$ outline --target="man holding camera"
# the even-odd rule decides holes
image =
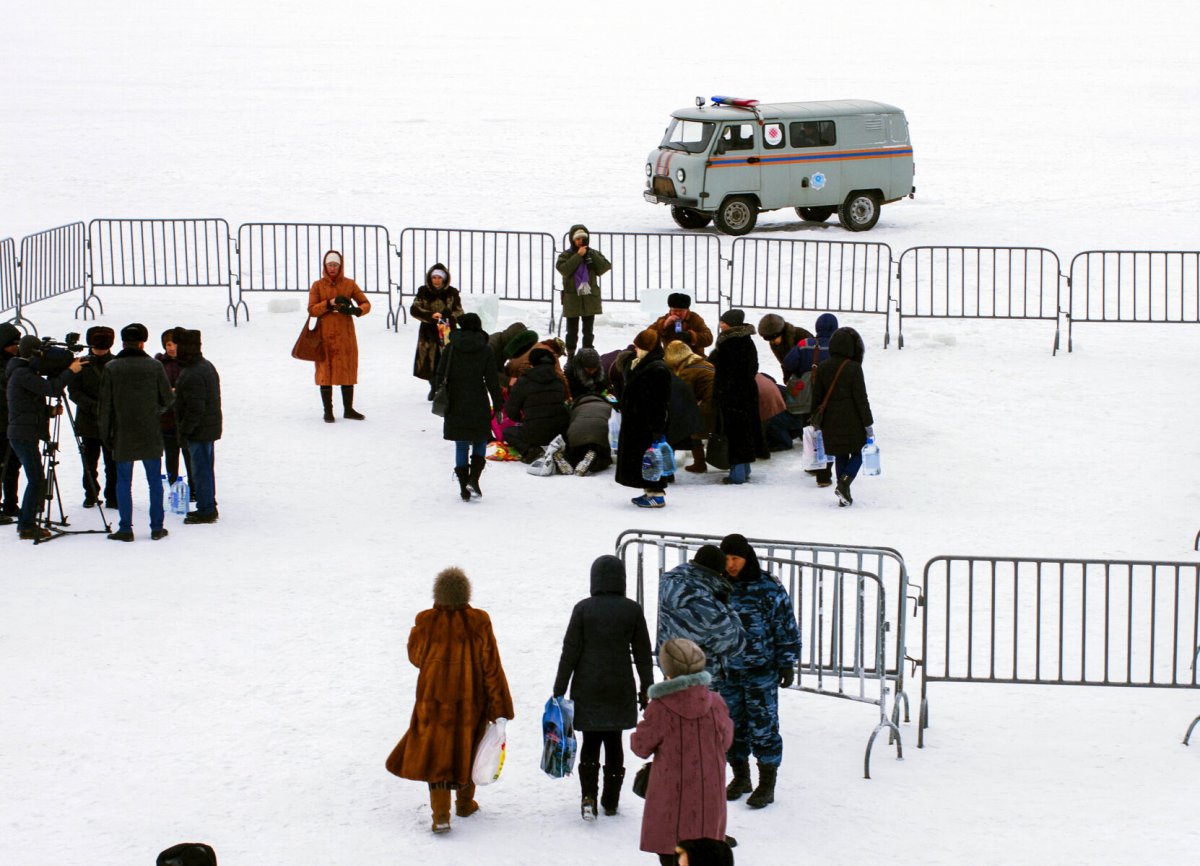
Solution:
[[[18,532],[21,539],[38,541],[49,538],[52,534],[48,529],[35,525],[41,503],[45,497],[45,479],[38,442],[49,440],[49,421],[51,413],[47,397],[61,397],[65,386],[80,372],[86,361],[76,358],[51,380],[38,373],[38,363],[43,353],[43,342],[36,336],[26,335],[19,338],[18,357],[10,361],[6,369],[8,420],[7,433],[9,445],[25,473],[26,485],[18,518]],[[60,404],[53,411],[55,415],[62,412]]]
[[[17,494],[20,466],[18,459],[9,446],[7,435],[8,411],[6,394],[8,377],[6,372],[9,361],[16,357],[21,333],[15,325],[7,322],[0,324],[0,378],[5,386],[0,395],[0,476],[2,495],[0,506],[0,525],[10,525],[19,513],[19,507]]]
[[[103,444],[100,433],[98,413],[101,376],[106,366],[114,357],[111,352],[115,336],[114,329],[104,326],[94,326],[86,331],[86,341],[90,351],[86,358],[87,365],[69,386],[69,396],[76,405],[75,430],[82,443],[84,502],[84,508],[93,508],[101,499],[109,508],[117,506],[117,467],[111,450]],[[102,455],[104,464],[105,484],[102,492],[99,484],[98,464]]]
[[[161,467],[164,450],[159,417],[174,403],[174,396],[163,366],[143,350],[149,333],[143,324],[132,323],[121,330],[123,349],[104,369],[100,382],[99,407],[99,433],[112,452],[117,464],[117,498],[119,518],[118,530],[107,536],[112,541],[133,542],[131,489],[134,461],[142,462],[149,489],[151,538],[157,541],[167,536],[168,532],[163,525],[164,513]]]
[[[556,261],[556,269],[562,277],[562,308],[567,327],[566,346],[568,356],[573,359],[578,343],[580,321],[583,325],[583,348],[593,348],[593,329],[595,316],[603,311],[598,278],[611,270],[611,263],[600,251],[591,247],[589,233],[586,225],[576,224],[568,231],[570,248],[559,254]]]

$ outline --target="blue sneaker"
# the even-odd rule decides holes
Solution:
[[[639,507],[646,508],[660,508],[665,507],[665,496],[655,496],[643,495],[631,499],[632,503]]]

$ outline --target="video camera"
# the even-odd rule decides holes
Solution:
[[[60,341],[50,337],[43,337],[41,345],[34,353],[30,362],[33,369],[40,375],[50,378],[56,377],[70,366],[78,354],[86,350],[86,346],[80,343],[80,333],[72,332],[65,335],[64,340]]]

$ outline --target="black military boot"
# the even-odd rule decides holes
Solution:
[[[327,423],[335,423],[332,405],[332,386],[320,386],[320,393],[324,411],[324,421]]]
[[[734,801],[753,790],[750,772],[749,761],[744,759],[729,762],[734,774],[726,790],[727,801]]]
[[[581,816],[586,821],[594,821],[597,817],[597,799],[599,783],[599,776],[600,766],[598,762],[580,762],[578,769],[578,774],[580,782],[582,795],[581,804]]]
[[[467,467],[458,467],[456,466],[454,470],[458,480],[460,491],[460,497],[465,503],[471,500],[471,493],[468,486],[469,482],[469,471]]]
[[[759,781],[758,785],[748,799],[746,804],[751,808],[760,809],[774,802],[774,792],[778,767],[774,765],[767,765],[759,762],[758,766],[759,774]]]
[[[344,411],[344,418],[355,420],[364,420],[365,416],[353,409],[354,385],[344,385],[340,387]]]
[[[481,475],[486,465],[486,457],[476,455],[470,458],[470,465],[468,487],[473,494],[482,497],[481,489],[479,484]]]
[[[619,800],[625,774],[624,766],[612,767],[605,765],[603,775],[603,791],[600,798],[600,802],[606,816],[615,816],[618,812]]]

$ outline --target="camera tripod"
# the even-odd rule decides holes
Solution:
[[[110,533],[111,528],[104,510],[104,499],[99,487],[98,478],[86,469],[83,441],[75,430],[75,420],[68,401],[60,396],[54,398],[50,438],[43,443],[43,471],[45,491],[45,501],[41,512],[34,524],[52,533],[46,538],[35,539],[34,544],[46,543],[64,535]],[[94,498],[104,528],[90,530],[68,529],[69,521],[65,512],[58,479],[59,451],[62,418],[65,413],[83,465],[89,497]],[[58,520],[53,520],[54,500],[58,501]]]

